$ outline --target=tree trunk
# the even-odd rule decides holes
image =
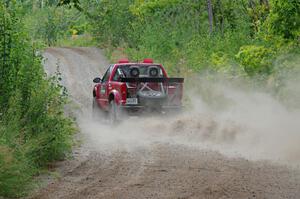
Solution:
[[[211,0],[207,0],[208,6],[208,10],[209,22],[210,34],[212,34],[213,30],[213,16],[212,1]]]
[[[201,32],[201,26],[200,28],[201,24],[201,5],[200,0],[196,0],[195,2],[198,6],[196,8],[196,18],[198,19],[197,22],[196,26],[197,32],[199,35]]]
[[[218,15],[217,20],[218,18],[218,23],[216,21],[215,24],[218,24],[219,23],[220,28],[219,26],[219,28],[221,32],[221,33],[223,37],[224,31],[224,15],[223,6],[221,2],[221,0],[217,0],[217,9]],[[215,16],[216,14],[216,8],[215,10]]]

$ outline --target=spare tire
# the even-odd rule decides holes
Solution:
[[[151,77],[157,77],[159,75],[159,71],[158,67],[154,66],[150,67],[149,67],[148,71],[148,75]]]
[[[130,69],[130,73],[131,77],[139,77],[140,72],[138,68],[136,67],[131,67]]]

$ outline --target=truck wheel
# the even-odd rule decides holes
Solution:
[[[111,124],[115,124],[120,118],[120,113],[119,108],[115,101],[113,100],[111,100],[110,103],[109,116],[110,122]]]

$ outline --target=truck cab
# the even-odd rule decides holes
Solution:
[[[144,59],[142,63],[130,62],[126,59],[122,59],[118,63],[110,65],[102,78],[98,77],[94,78],[93,82],[95,83],[93,90],[94,108],[99,108],[105,111],[111,111],[115,107],[119,109],[134,110],[148,109],[161,111],[167,109],[178,109],[182,107],[183,78],[169,78],[164,68],[161,64],[157,64],[153,63],[152,59]]]

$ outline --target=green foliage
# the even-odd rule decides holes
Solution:
[[[18,150],[13,151],[11,148],[4,146],[0,143],[0,196],[20,196],[24,195],[26,191],[30,188],[31,176],[34,170],[30,165],[30,164],[24,156],[24,154]]]
[[[214,1],[215,19],[215,25],[213,38],[208,33],[207,6],[205,1],[169,1],[171,0],[157,1],[152,1],[122,1],[122,5],[117,1],[91,1],[93,9],[90,12],[93,30],[93,34],[99,42],[106,46],[125,46],[127,55],[134,60],[139,60],[145,57],[151,57],[164,63],[168,64],[171,71],[176,72],[190,69],[200,71],[214,65],[215,61],[212,54],[223,54],[230,63],[234,56],[242,45],[248,44],[250,28],[245,22],[249,17],[245,13],[243,5],[235,6],[232,1]]]
[[[66,96],[61,94],[62,93],[58,78],[54,78],[47,80],[41,62],[41,58],[36,55],[36,51],[33,47],[31,41],[24,30],[23,24],[19,17],[19,10],[16,4],[4,4],[0,0],[0,108],[0,195],[11,197],[21,196],[30,188],[32,176],[36,174],[42,166],[46,165],[52,161],[63,158],[70,149],[72,144],[73,122],[64,116],[64,106],[66,103]]]
[[[57,5],[61,6],[65,5],[74,6],[77,10],[82,11],[82,8],[81,8],[79,0],[59,0],[59,3]]]
[[[130,40],[126,37],[129,36],[128,31],[132,31],[128,27],[132,17],[131,12],[130,14],[129,9],[130,1],[107,1],[105,0],[98,4],[97,1],[93,1],[87,4],[92,4],[92,7],[97,8],[97,10],[90,10],[90,12],[94,12],[92,16],[91,26],[93,27],[93,32],[94,34],[100,42],[106,42],[116,47],[126,39],[126,40]],[[114,24],[113,26],[110,24]]]
[[[91,35],[85,34],[83,35],[77,35],[71,36],[73,37],[59,39],[56,43],[56,46],[67,47],[84,47],[93,46],[91,47],[97,46],[98,43],[97,43]]]
[[[272,49],[264,47],[265,46],[247,45],[249,46],[242,46],[236,57],[243,67],[246,73],[250,76],[261,75],[270,74],[272,71],[272,60],[275,53]]]
[[[272,66],[276,55],[280,55],[287,46],[297,49],[297,45],[288,45],[286,40],[280,39],[280,35],[293,39],[299,34],[299,1],[263,0],[239,1],[223,0],[213,0],[213,33],[209,35],[209,24],[207,6],[207,1],[199,1],[189,0],[185,1],[177,0],[173,1],[169,0],[133,1],[129,0],[120,2],[116,1],[99,1],[93,0],[88,3],[82,2],[82,7],[86,9],[92,7],[89,11],[90,20],[92,24],[92,32],[96,39],[105,47],[123,47],[125,51],[119,55],[127,54],[132,60],[140,60],[146,57],[151,57],[167,66],[170,72],[176,74],[185,74],[197,71],[213,70],[231,76],[244,76],[255,77],[260,76],[266,80],[277,70]]]
[[[69,40],[74,36],[83,35],[89,32],[89,25],[86,21],[86,17],[77,10],[69,9],[66,7],[57,7],[57,3],[53,3],[38,9],[28,8],[27,9],[23,8],[24,16],[24,22],[26,30],[29,32],[32,40],[37,41],[44,43],[49,46],[57,45],[59,41],[65,40]]]
[[[271,0],[272,6],[270,14],[268,20],[268,24],[267,24],[271,33],[277,35],[281,36],[287,39],[299,39],[300,35],[300,1],[298,0]]]

